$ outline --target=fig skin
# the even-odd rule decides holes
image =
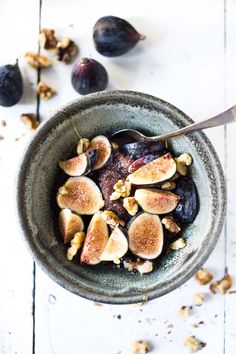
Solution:
[[[125,20],[121,18],[114,16],[104,16],[98,20],[94,26],[93,31],[93,38],[96,50],[101,54],[108,57],[115,57],[124,54],[130,50],[141,40],[145,39],[145,37],[139,34],[134,27]]]
[[[197,192],[195,184],[192,178],[190,177],[185,176],[185,177],[180,178],[177,182],[175,193],[180,197],[180,200],[174,212],[181,222],[186,223],[192,223],[196,217],[199,207]]]
[[[108,138],[102,135],[100,135],[93,138],[90,143],[90,149],[95,149],[97,153],[96,163],[94,165],[92,169],[93,170],[97,170],[101,168],[106,166],[110,161],[112,156],[112,147]]]
[[[62,161],[59,162],[59,167],[68,175],[73,177],[76,176],[80,176],[89,174],[96,163],[97,159],[97,155],[96,150],[92,150],[90,149],[86,151],[86,152],[79,155],[68,160]]]
[[[144,259],[149,259],[149,260],[157,258],[161,254],[163,247],[163,228],[159,216],[157,215],[146,213],[141,213],[130,221],[128,231],[129,243],[129,247],[132,253]]]
[[[130,156],[134,159],[140,159],[141,157],[145,157],[145,155],[156,155],[156,158],[166,153],[166,142],[164,141],[140,141],[138,142],[134,142],[126,144],[121,145],[120,149],[126,154]]]
[[[14,105],[21,99],[23,92],[23,82],[21,73],[18,65],[18,61],[13,65],[4,65],[0,67],[0,105],[5,107],[9,107]]]
[[[102,213],[98,211],[92,218],[88,227],[82,251],[80,260],[81,264],[95,265],[101,262],[100,258],[108,241],[109,234],[108,227],[106,223],[102,217]]]
[[[74,66],[72,70],[72,74],[71,79],[72,85],[75,90],[82,95],[85,95],[93,92],[102,91],[106,89],[108,82],[108,75],[106,70],[100,63],[93,59],[87,58],[82,58],[74,64]]]

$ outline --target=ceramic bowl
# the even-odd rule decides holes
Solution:
[[[35,261],[54,281],[73,293],[94,301],[116,304],[135,303],[156,298],[165,294],[178,287],[189,279],[204,263],[212,251],[220,234],[224,222],[226,197],[225,184],[222,168],[214,148],[204,133],[196,132],[187,135],[171,139],[171,145],[176,155],[187,151],[192,155],[194,162],[191,168],[191,172],[197,187],[200,206],[199,212],[194,222],[185,229],[183,236],[187,241],[187,246],[179,251],[174,251],[159,257],[152,273],[145,275],[133,274],[124,269],[114,269],[102,264],[95,266],[81,266],[78,261],[68,261],[66,257],[67,246],[64,245],[58,228],[58,209],[55,198],[58,187],[63,183],[58,165],[58,161],[74,155],[79,134],[85,137],[91,138],[99,134],[109,135],[119,129],[124,128],[135,128],[152,135],[158,135],[184,126],[193,122],[189,117],[172,105],[160,99],[142,93],[127,91],[107,91],[89,95],[72,102],[59,109],[46,123],[42,124],[30,142],[24,154],[17,180],[17,205],[20,225],[24,239],[30,250]]]

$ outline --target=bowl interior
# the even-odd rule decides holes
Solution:
[[[35,259],[48,274],[60,284],[69,290],[87,298],[98,301],[112,303],[129,303],[141,301],[145,298],[152,298],[157,297],[172,290],[184,282],[200,267],[214,247],[222,226],[224,213],[224,186],[222,169],[213,148],[203,133],[195,133],[172,139],[171,147],[176,154],[186,152],[192,155],[194,162],[191,168],[191,172],[197,187],[200,205],[200,209],[195,221],[184,230],[183,236],[187,241],[187,246],[183,249],[160,256],[153,272],[147,275],[132,274],[123,269],[114,269],[104,264],[93,266],[80,266],[78,257],[72,262],[68,261],[66,257],[67,246],[63,244],[58,227],[58,208],[55,201],[57,191],[67,178],[58,167],[58,161],[71,157],[75,153],[79,135],[90,138],[100,134],[108,135],[121,128],[136,128],[151,135],[156,135],[173,130],[188,124],[192,121],[176,108],[161,100],[143,94],[128,92],[106,92],[98,94],[94,94],[76,101],[61,109],[45,124],[41,127],[27,149],[21,167],[18,179],[18,205],[20,221],[25,239]]]

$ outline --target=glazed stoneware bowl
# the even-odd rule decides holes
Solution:
[[[214,248],[223,226],[225,211],[226,192],[222,168],[214,148],[203,132],[196,132],[173,139],[169,142],[175,154],[187,152],[192,155],[194,162],[191,168],[191,172],[197,187],[200,207],[196,220],[184,230],[183,236],[187,241],[187,246],[179,251],[172,251],[158,258],[153,272],[142,276],[138,273],[133,274],[124,269],[115,269],[104,264],[100,264],[96,266],[81,266],[78,261],[68,261],[66,255],[67,246],[64,245],[58,227],[58,215],[59,211],[55,199],[58,188],[63,183],[57,161],[70,157],[75,153],[79,135],[90,138],[99,134],[110,135],[121,128],[134,128],[153,136],[171,131],[189,124],[193,121],[177,108],[162,100],[142,93],[127,91],[106,91],[86,96],[70,103],[60,109],[45,123],[39,128],[26,149],[20,167],[17,183],[17,202],[18,214],[23,237],[38,265],[56,282],[73,293],[94,301],[116,304],[134,303],[156,298],[165,294],[178,287],[189,279],[204,263]]]

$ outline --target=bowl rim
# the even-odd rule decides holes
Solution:
[[[53,267],[50,261],[47,257],[43,258],[42,255],[34,245],[30,236],[30,232],[26,226],[25,218],[22,206],[22,200],[24,167],[30,150],[34,144],[36,137],[39,137],[47,128],[51,129],[53,122],[60,118],[60,114],[68,110],[73,110],[76,106],[78,110],[80,106],[86,104],[90,105],[93,100],[97,103],[100,98],[103,102],[104,98],[115,100],[113,98],[133,98],[146,101],[151,101],[162,105],[175,111],[187,120],[189,124],[194,122],[192,119],[178,108],[166,101],[152,95],[136,91],[124,90],[105,90],[107,91],[93,93],[73,100],[54,111],[49,119],[43,122],[29,140],[24,149],[20,160],[18,164],[18,170],[16,176],[16,193],[15,195],[16,201],[15,205],[16,209],[16,214],[23,240],[33,259],[48,276],[62,287],[75,294],[87,299],[98,302],[110,304],[131,304],[154,299],[164,295],[174,290],[191,278],[202,266],[212,252],[222,231],[226,214],[226,187],[223,169],[217,154],[211,142],[204,132],[200,131],[191,133],[201,137],[214,158],[214,164],[218,172],[219,182],[219,194],[222,207],[218,211],[218,223],[214,234],[208,242],[206,248],[204,249],[195,265],[191,264],[189,266],[190,270],[179,278],[171,277],[171,286],[167,282],[160,288],[155,288],[143,294],[134,294],[116,297],[97,293],[80,286],[75,285],[62,274],[59,271],[56,267]]]

